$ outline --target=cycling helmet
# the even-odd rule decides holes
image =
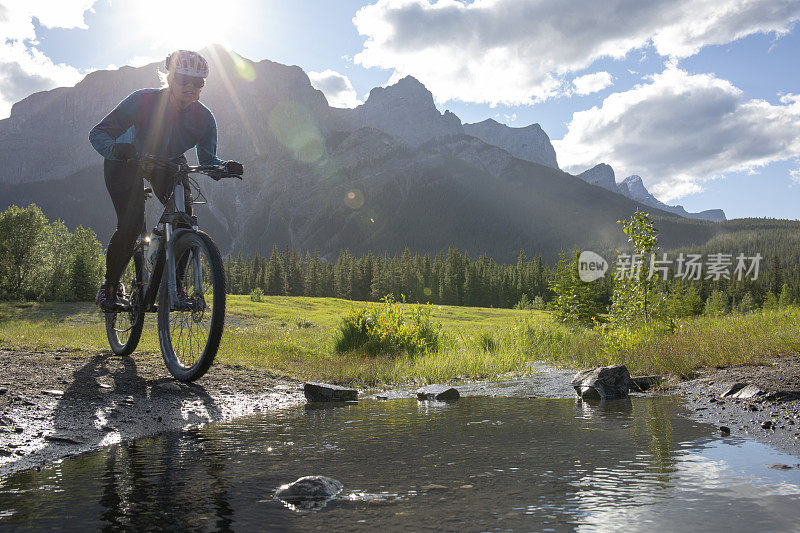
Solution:
[[[167,56],[165,63],[167,70],[172,73],[183,74],[190,76],[206,78],[209,73],[209,69],[207,61],[197,52],[186,50],[178,50]]]

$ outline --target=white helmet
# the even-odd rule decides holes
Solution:
[[[209,73],[209,69],[207,61],[197,52],[185,50],[178,50],[167,56],[165,63],[167,70],[172,73],[184,74],[189,76],[206,78]]]

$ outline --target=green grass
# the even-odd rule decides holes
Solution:
[[[654,373],[690,376],[697,368],[760,363],[764,358],[800,349],[800,309],[793,308],[714,318],[702,317],[680,321],[674,334],[639,331],[610,343],[596,330],[569,330],[543,311],[435,306],[434,320],[442,322],[440,349],[435,353],[367,356],[361,353],[336,353],[333,349],[335,330],[342,316],[354,306],[363,306],[364,302],[352,302],[330,298],[265,297],[263,302],[253,302],[249,295],[229,296],[226,327],[217,362],[266,369],[278,375],[356,385],[414,384],[458,380],[492,379],[506,373],[529,374],[531,361],[540,360],[575,369],[617,363],[627,364],[632,373]],[[0,306],[0,346],[40,350],[70,350],[93,353],[108,349],[102,316],[92,304],[74,303],[67,304],[2,302]],[[149,314],[136,358],[160,358],[154,316]]]

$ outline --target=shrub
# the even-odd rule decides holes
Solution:
[[[729,301],[728,297],[722,290],[714,290],[706,301],[704,314],[708,316],[721,316],[727,314]]]
[[[262,302],[263,300],[264,293],[262,289],[259,287],[257,287],[251,291],[250,296],[251,301],[256,302]]]
[[[441,324],[433,321],[433,311],[431,306],[419,304],[410,308],[408,313],[404,312],[403,307],[390,296],[386,296],[381,304],[368,304],[363,307],[351,309],[340,321],[335,338],[335,349],[338,353],[359,350],[371,355],[382,353],[396,354],[402,352],[413,354],[437,350],[439,346],[439,336]]]
[[[549,283],[549,287],[556,296],[550,304],[556,318],[560,321],[572,326],[579,325],[591,325],[599,319],[601,308],[596,300],[594,288],[590,283],[583,282],[578,275],[577,266],[579,252],[575,248],[568,257],[562,250],[553,277]]]

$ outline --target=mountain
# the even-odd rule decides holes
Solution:
[[[683,217],[719,222],[726,220],[725,214],[723,210],[719,209],[706,210],[698,213],[689,213],[681,205],[673,206],[669,206],[658,200],[646,189],[640,176],[636,175],[631,175],[624,179],[621,183],[617,184],[621,193],[627,197],[649,206],[676,214]]]
[[[486,122],[464,125],[456,115],[437,111],[431,93],[414,78],[404,78],[393,86],[373,89],[364,104],[354,109],[333,109],[300,68],[267,61],[251,62],[219,46],[202,51],[213,66],[201,99],[217,117],[219,133],[219,157],[242,160],[246,169],[244,182],[199,180],[208,204],[197,206],[202,227],[212,235],[224,252],[268,253],[274,244],[319,252],[330,259],[346,248],[354,252],[397,253],[407,246],[418,252],[438,252],[452,245],[475,256],[484,252],[501,261],[514,260],[521,248],[553,260],[560,250],[578,246],[601,250],[625,244],[616,222],[646,204],[590,184],[557,169],[554,153],[537,163],[540,148],[549,153],[553,147],[540,127],[508,128]],[[0,210],[11,204],[38,203],[50,218],[62,218],[69,226],[90,225],[106,243],[116,222],[102,176],[102,160],[86,140],[90,128],[131,91],[156,84],[158,64],[92,73],[74,87],[37,93],[13,105],[11,116],[0,123]],[[717,232],[716,226],[686,221],[664,210],[648,208],[658,218],[663,244],[675,246],[704,241]],[[159,206],[149,206],[147,223],[152,226]]]
[[[619,183],[616,182],[615,174],[613,168],[605,163],[601,163],[579,174],[578,177],[590,184],[596,185],[613,192],[617,192],[628,198],[647,206],[678,215],[682,217],[717,222],[725,221],[726,217],[724,211],[720,209],[713,209],[695,213],[688,212],[680,205],[670,206],[658,200],[646,189],[640,176],[636,175],[629,176]]]
[[[478,123],[464,125],[464,133],[475,137],[487,143],[504,149],[517,158],[541,164],[553,168],[558,169],[555,151],[547,135],[538,123],[532,124],[523,128],[513,128],[499,123],[492,119],[488,119]]]
[[[616,182],[615,175],[613,168],[605,163],[601,163],[579,174],[578,177],[590,184],[602,187],[613,192],[619,192]],[[627,197],[630,198],[627,194],[623,194]]]

